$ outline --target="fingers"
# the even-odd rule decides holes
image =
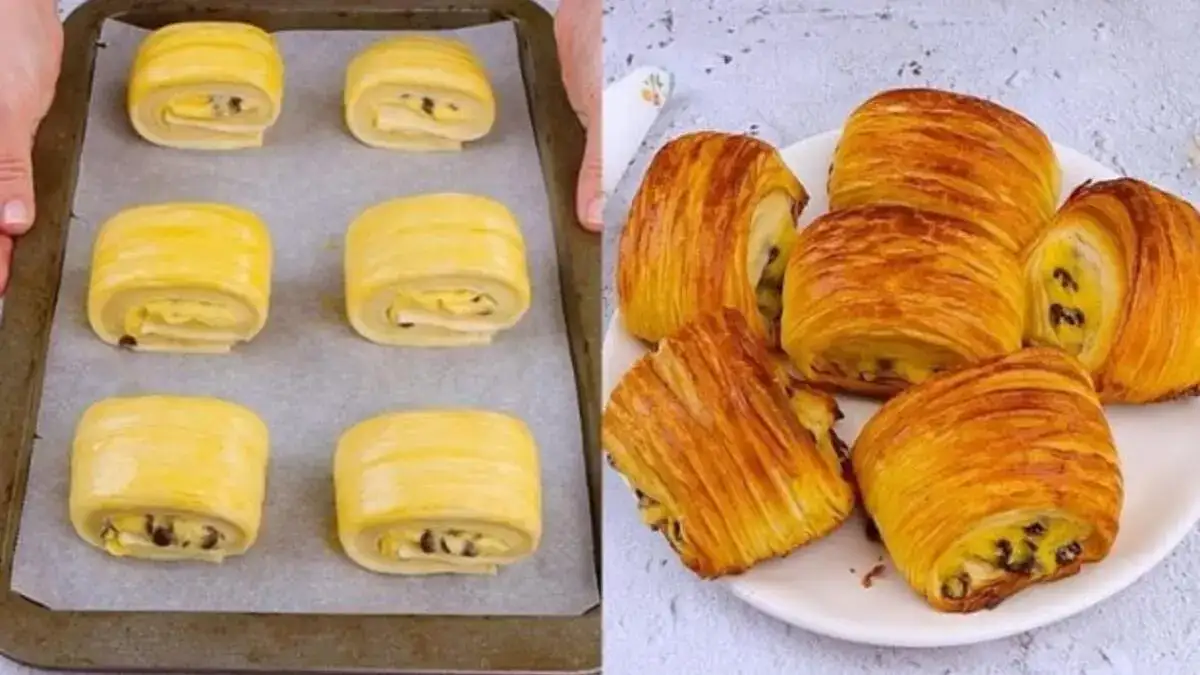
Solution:
[[[11,260],[13,248],[13,241],[9,236],[0,235],[0,297],[3,296],[7,288],[10,272]]]
[[[580,170],[576,201],[580,223],[590,231],[599,231],[603,229],[605,199],[602,191],[601,174],[602,142],[601,119],[599,114],[592,114],[587,132],[587,140],[583,162]]]
[[[9,122],[0,123],[0,234],[17,235],[25,233],[33,223],[35,206],[31,158],[33,134],[34,130],[26,124]],[[5,276],[7,276],[7,263],[5,263]]]

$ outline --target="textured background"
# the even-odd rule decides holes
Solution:
[[[1200,201],[1200,118],[1200,66],[1191,49],[1200,20],[1200,4],[1193,0],[1143,1],[1064,0],[1054,3],[1015,0],[799,1],[790,0],[609,0],[606,5],[605,74],[610,80],[641,64],[661,64],[677,74],[677,92],[608,206],[606,301],[611,300],[611,272],[620,225],[651,153],[669,138],[700,127],[753,132],[782,147],[839,125],[857,102],[883,88],[919,84],[950,87],[999,100],[1028,114],[1055,140],[1084,151],[1106,164]],[[1119,596],[1057,625],[1007,640],[963,648],[935,650],[880,649],[844,643],[791,628],[756,612],[716,585],[699,583],[680,567],[661,538],[639,525],[632,498],[612,472],[606,472],[605,509],[606,674],[613,675],[918,674],[1180,674],[1200,672],[1200,578],[1192,568],[1200,558],[1200,537],[1192,535],[1165,561]]]

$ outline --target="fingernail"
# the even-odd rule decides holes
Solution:
[[[28,210],[23,202],[17,200],[13,200],[5,203],[2,214],[2,220],[4,225],[11,226],[23,227],[28,225]]]
[[[595,198],[589,203],[586,214],[589,223],[602,226],[604,222],[604,216],[605,200],[602,196]]]

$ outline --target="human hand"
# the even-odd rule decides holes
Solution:
[[[62,27],[55,0],[0,0],[0,70],[0,294],[7,285],[12,247],[12,235],[24,234],[33,223],[35,206],[31,160],[33,141],[38,126],[50,107],[61,63]]]
[[[585,155],[580,172],[576,198],[579,220],[589,230],[598,231],[603,228],[604,196],[601,189],[602,54],[601,49],[602,23],[601,0],[561,0],[555,19],[555,33],[566,91],[571,104],[587,132]]]

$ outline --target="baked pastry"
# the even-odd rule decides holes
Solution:
[[[455,346],[488,344],[496,333],[515,326],[529,309],[531,294],[523,236],[514,215],[503,204],[482,196],[446,193],[394,199],[367,209],[348,227],[344,257],[347,318],[355,330],[365,338],[379,344],[417,346]]]
[[[413,575],[447,573],[495,575],[501,567],[521,561],[536,553],[541,537],[541,484],[538,451],[532,433],[522,420],[500,413],[478,410],[429,410],[385,414],[359,423],[344,433],[337,444],[334,468],[338,534],[345,552],[356,564],[377,573]]]
[[[481,139],[489,133],[495,122],[496,102],[484,65],[468,45],[457,40],[426,35],[410,35],[377,42],[360,53],[348,66],[344,95],[344,111],[347,126],[354,137],[368,146],[406,151],[458,151],[465,142]]]
[[[269,450],[268,428],[252,411],[233,403],[212,398],[154,395],[103,399],[87,408],[76,429],[71,458],[69,509],[71,523],[82,540],[115,556],[167,561],[194,560],[221,563],[226,557],[244,554],[256,541],[260,528]]]
[[[1091,372],[1102,402],[1147,403],[1200,393],[1200,215],[1194,207],[1178,197],[1136,179],[1125,178],[1080,185],[1061,208],[1050,227],[1030,247],[1025,260],[1028,311],[1026,323],[1029,342],[1060,347],[1077,356]]]
[[[661,533],[686,566],[703,579],[738,574],[765,560],[784,555],[835,530],[854,509],[854,490],[844,476],[839,441],[831,428],[841,414],[831,396],[791,382],[782,364],[772,358],[762,338],[754,333],[744,315],[730,307],[700,316],[659,343],[657,351],[642,358],[621,378],[604,410],[601,436],[610,463],[634,490],[643,522]]]
[[[673,139],[656,153],[636,194],[620,240],[616,277],[619,304],[625,328],[636,337],[655,343],[700,314],[729,306],[745,314],[751,329],[775,344],[784,265],[795,238],[796,220],[810,197],[774,147],[753,137],[716,132],[694,132]]]
[[[137,351],[225,353],[237,343],[252,340],[265,325],[268,313],[273,255],[269,231],[257,215],[238,207],[207,203],[169,203],[133,207],[120,212],[102,225],[95,241],[88,297],[88,319],[95,333],[104,342]]]
[[[127,89],[127,108],[133,127],[147,141],[162,146],[185,149],[226,150],[263,146],[265,133],[278,119],[282,108],[285,68],[274,37],[253,25],[234,22],[187,22],[169,25],[154,32],[142,42],[135,57]]]
[[[850,115],[838,143],[829,176],[830,211],[874,204],[899,204],[961,218],[982,226],[998,243],[1015,252],[1035,237],[1053,215],[1060,190],[1060,168],[1051,142],[1035,124],[1012,110],[976,97],[931,89],[897,89],[880,93],[863,103]]]
[[[877,206],[848,209],[824,215],[799,232],[799,240],[786,268],[781,345],[804,380],[828,384],[847,392],[884,399],[937,373],[1017,350],[1022,346],[1024,289],[1018,257],[992,240],[983,226],[930,212],[917,211],[903,206]]]
[[[1045,583],[1076,574],[1083,564],[1104,560],[1113,544],[1123,503],[1123,481],[1111,431],[1087,373],[1078,360],[1055,348],[1032,348],[940,376],[890,399],[864,426],[850,454],[864,504],[896,566],[913,589],[941,612],[968,612],[991,607],[1032,584]]]

